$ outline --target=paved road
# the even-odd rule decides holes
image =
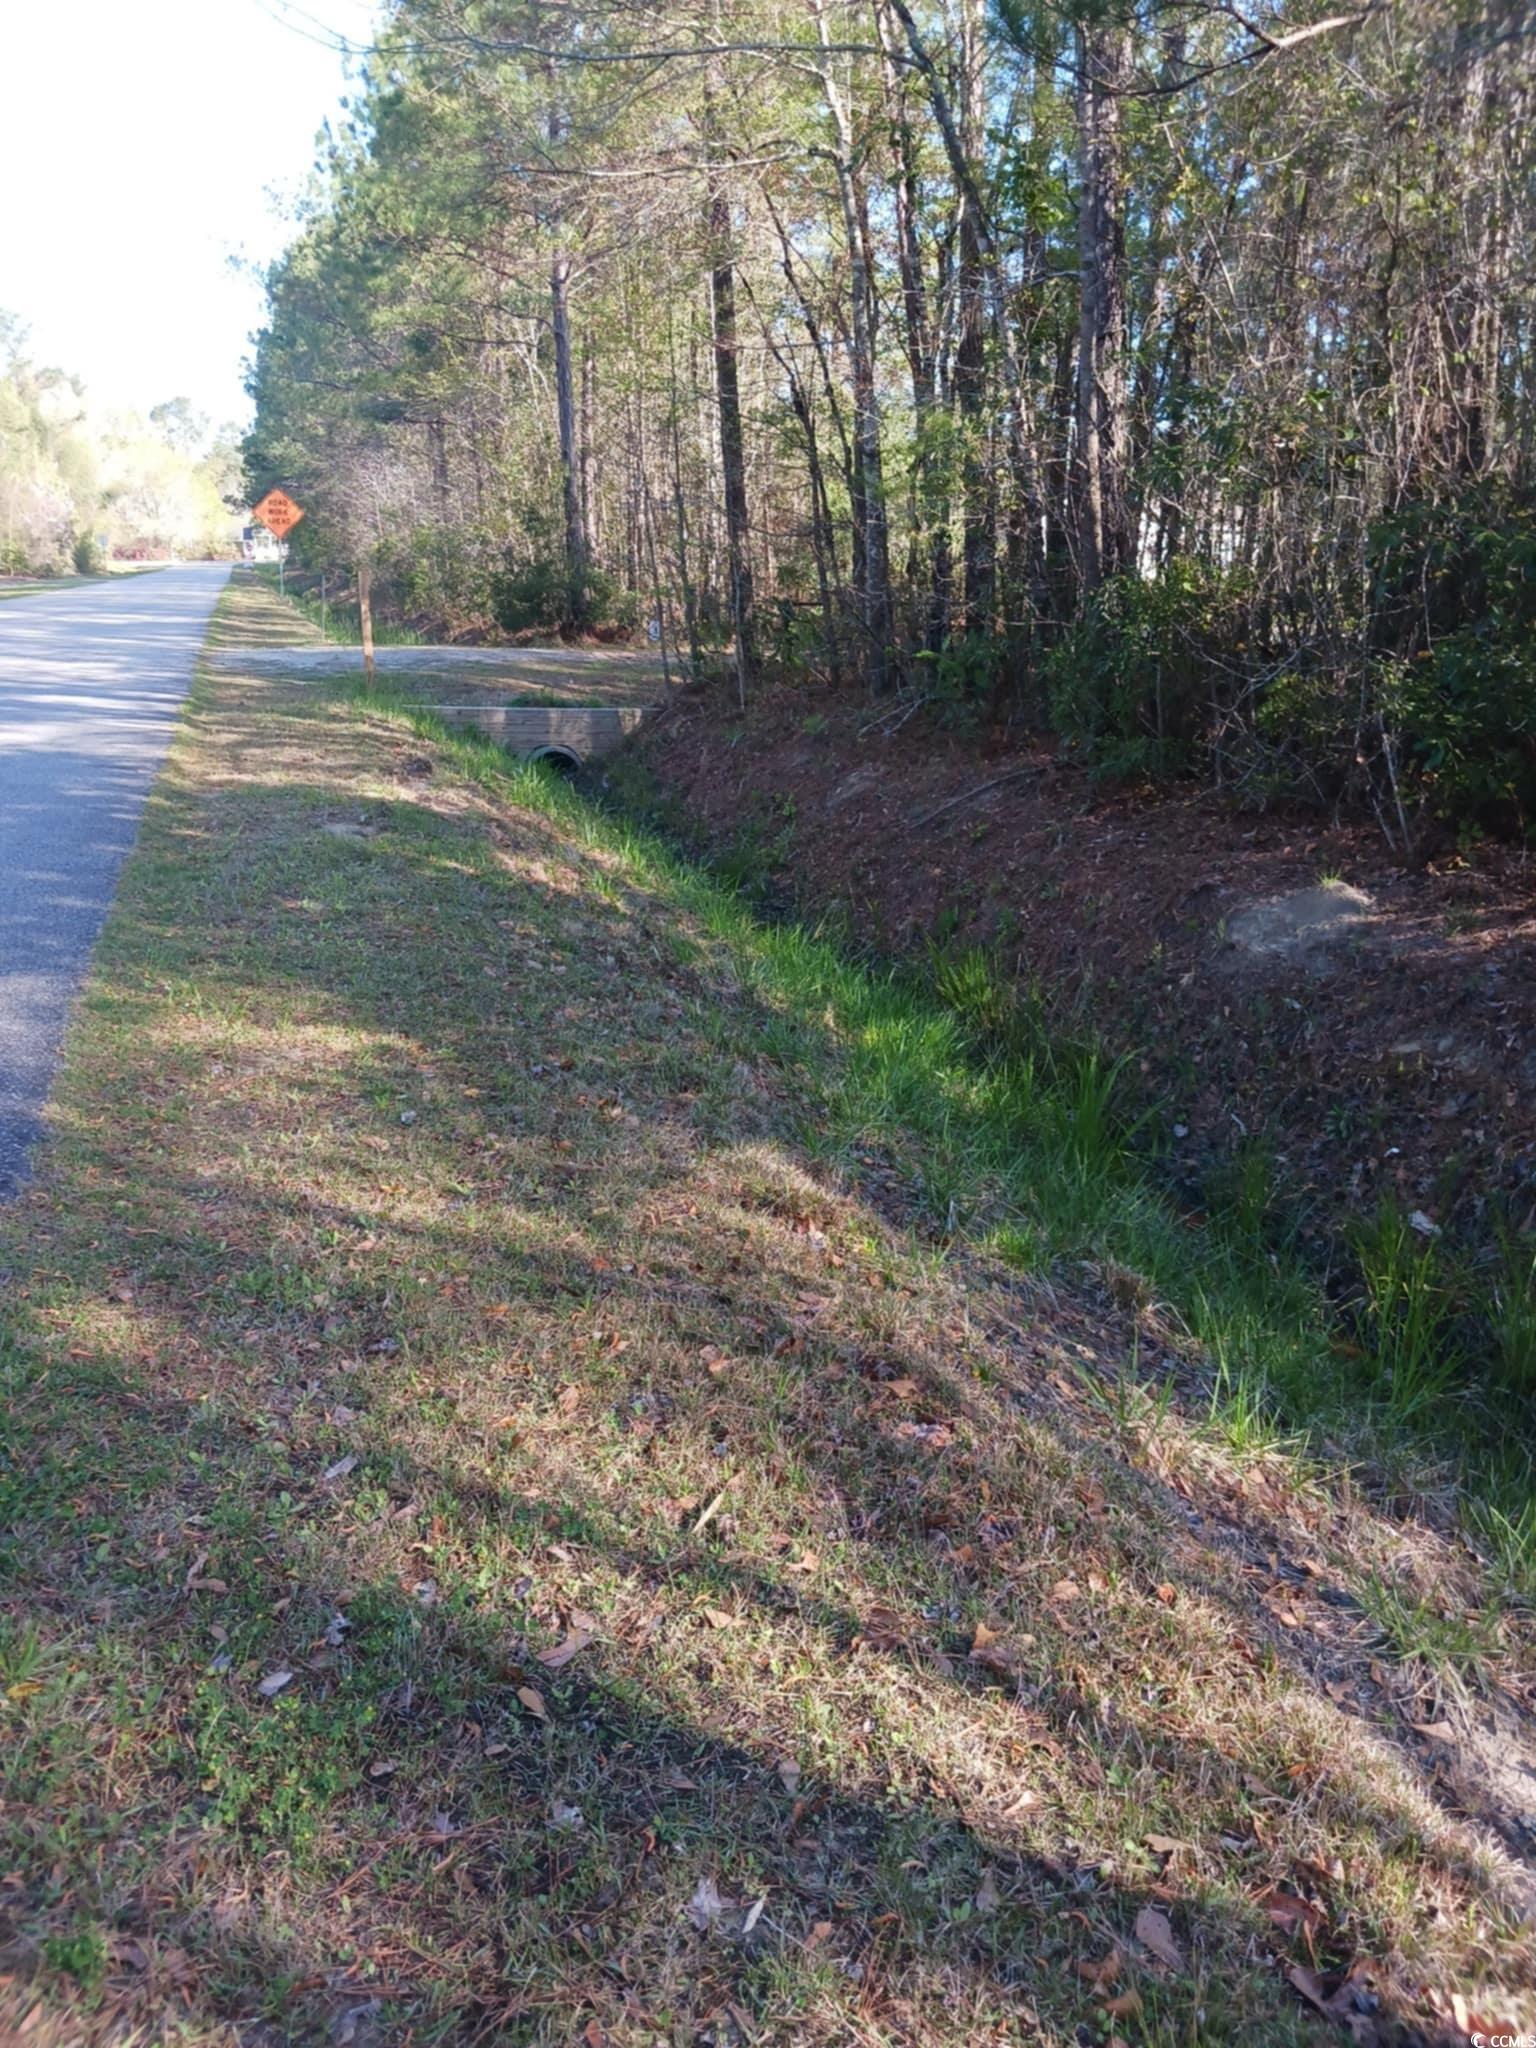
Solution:
[[[37,1137],[71,1003],[82,981],[124,858],[135,837],[143,800],[166,751],[212,609],[228,575],[224,567],[197,564],[0,604],[0,1200],[17,1191]]]

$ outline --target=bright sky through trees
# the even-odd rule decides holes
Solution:
[[[246,418],[241,366],[264,304],[257,279],[232,268],[231,257],[264,265],[292,233],[281,207],[302,189],[314,159],[314,137],[347,89],[345,58],[309,32],[309,17],[280,0],[81,0],[74,8],[7,9],[5,78],[0,87],[0,187],[9,195],[0,245],[0,303],[31,327],[33,356],[84,376],[93,398],[142,410],[181,393],[215,421]],[[365,41],[376,13],[372,0],[325,0],[324,23],[342,35]]]

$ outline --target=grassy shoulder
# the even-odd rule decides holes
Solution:
[[[92,575],[69,574],[51,578],[0,579],[0,601],[62,592],[111,580],[106,574]]]
[[[1528,1877],[1495,1770],[1527,1668],[1519,1616],[1498,1611],[1476,1558],[1415,1499],[1381,1503],[1279,1442],[1243,1389],[1318,1359],[1322,1327],[1303,1289],[1188,1231],[1109,1141],[1092,1062],[976,1065],[960,1026],[803,933],[758,926],[739,901],[538,776],[390,709],[232,671],[203,675],[130,867],[72,1038],[43,1179],[0,1223],[6,1428],[1,1820],[11,2006],[65,2041],[141,2026],[176,2042],[877,2043],[1286,2041],[1533,2019]],[[280,642],[292,616],[242,578],[215,623],[221,646]]]
[[[154,563],[138,565],[115,565],[111,568],[88,574],[73,573],[50,577],[0,577],[0,601],[25,597],[53,594],[119,580],[123,577],[156,573],[165,565]]]

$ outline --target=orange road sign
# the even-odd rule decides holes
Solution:
[[[261,523],[281,542],[305,515],[304,510],[293,501],[280,489],[270,490],[253,510],[253,518]]]

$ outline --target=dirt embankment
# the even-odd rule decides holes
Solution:
[[[632,756],[689,831],[715,853],[747,846],[776,888],[810,911],[842,906],[854,931],[893,955],[912,954],[932,940],[991,948],[1006,970],[1134,1056],[1167,1114],[1166,1141],[1194,1200],[1208,1199],[1245,1140],[1267,1147],[1288,1206],[1300,1199],[1326,1228],[1388,1195],[1434,1224],[1483,1236],[1493,1218],[1536,1222],[1536,869],[1527,850],[1488,844],[1411,874],[1395,863],[1376,832],[1289,809],[1240,813],[1206,790],[1155,794],[1117,789],[1028,746],[990,751],[919,722],[781,689],[763,693],[747,713],[703,690],[683,693],[641,733]]]

